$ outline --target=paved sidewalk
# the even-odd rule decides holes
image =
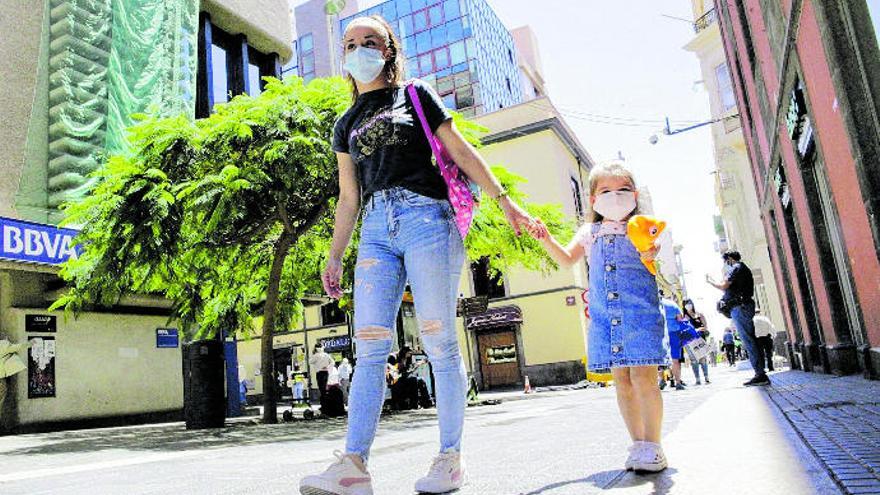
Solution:
[[[773,386],[767,389],[770,398],[779,408],[800,436],[830,472],[847,494],[880,494],[880,382],[867,380],[857,376],[840,377],[793,371],[779,374],[773,377]]]
[[[674,431],[663,437],[664,448],[672,466],[659,475],[623,474],[609,487],[614,494],[636,495],[649,494],[700,495],[709,493],[802,495],[815,494],[837,494],[841,492],[819,461],[806,447],[774,404],[768,399],[766,391],[761,388],[737,386],[750,375],[741,371],[732,377],[737,383],[716,394],[685,417]],[[774,374],[771,379],[781,381],[785,373]]]

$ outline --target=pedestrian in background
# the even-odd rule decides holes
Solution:
[[[304,478],[299,485],[302,494],[372,494],[372,478],[366,466],[383,407],[385,364],[391,345],[402,294],[408,281],[411,286],[423,341],[434,369],[440,441],[438,452],[426,475],[415,483],[416,491],[438,493],[459,489],[467,478],[460,453],[466,403],[467,377],[456,333],[456,297],[466,253],[459,227],[465,225],[466,208],[455,211],[449,200],[449,187],[432,159],[432,143],[439,141],[454,163],[496,203],[517,235],[525,228],[534,228],[533,219],[509,197],[486,163],[458,131],[445,104],[429,83],[418,80],[405,82],[403,46],[388,23],[379,16],[354,18],[342,34],[344,65],[352,89],[353,104],[335,124],[332,147],[338,160],[339,190],[332,241],[322,279],[325,291],[333,298],[341,298],[342,260],[360,215],[361,221],[354,289],[354,328],[358,363],[351,386],[345,451],[321,474]]]
[[[735,366],[736,360],[736,345],[733,330],[729,327],[724,330],[724,333],[722,343],[724,352],[729,365],[731,367]]]
[[[587,256],[589,261],[589,290],[590,326],[588,336],[589,371],[611,368],[619,407],[633,443],[624,468],[640,472],[659,472],[667,467],[667,460],[660,444],[663,405],[661,393],[657,386],[657,367],[667,363],[667,351],[664,345],[664,328],[656,280],[640,260],[653,261],[660,247],[640,255],[626,234],[626,222],[631,216],[639,213],[637,188],[632,173],[617,162],[593,168],[589,177],[590,221],[582,226],[567,247],[560,245],[539,219],[540,232],[536,237],[541,240],[548,252],[560,265],[570,266]]]
[[[693,301],[687,298],[684,302],[684,315],[700,337],[709,342],[710,336],[705,317],[702,313],[696,311]],[[703,357],[695,361],[691,359],[690,362],[695,378],[697,386],[702,383],[700,377],[699,370],[703,369],[703,377],[706,384],[710,384],[708,373],[708,361],[709,357]]]
[[[760,310],[756,310],[756,315],[754,318],[756,341],[763,357],[768,371],[774,371],[773,359],[774,349],[774,337],[777,332],[772,322],[765,316],[760,314]]]
[[[326,389],[331,368],[334,364],[332,357],[325,352],[322,344],[316,344],[312,355],[309,360],[310,367],[316,378],[319,399],[324,393]]]
[[[347,407],[350,384],[350,380],[352,372],[352,367],[347,357],[344,356],[338,368],[339,379],[344,398],[344,401]]]
[[[750,268],[742,261],[740,253],[736,251],[727,251],[722,255],[722,259],[729,268],[728,272],[723,282],[717,283],[707,274],[706,279],[709,284],[718,289],[724,291],[723,299],[730,308],[730,316],[736,328],[754,371],[754,377],[744,383],[745,386],[764,385],[769,385],[770,381],[764,370],[764,360],[762,351],[756,341],[754,321],[755,312],[754,291],[754,280]]]
[[[684,346],[691,340],[698,338],[698,334],[676,303],[670,299],[665,297],[661,300],[661,304],[665,317],[665,324],[669,342],[669,354],[672,361],[671,370],[675,383],[675,389],[680,391],[685,389],[685,385],[681,377],[681,365],[685,362],[684,351]]]

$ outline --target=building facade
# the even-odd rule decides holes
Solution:
[[[132,114],[152,110],[168,115],[183,113],[195,117],[205,116],[231,95],[260,92],[261,76],[279,75],[281,63],[291,57],[290,21],[284,1],[176,0],[143,5],[135,2],[52,0],[44,2],[14,1],[0,3],[0,29],[18,34],[0,39],[0,55],[10,62],[0,74],[0,82],[7,87],[2,96],[4,140],[0,141],[0,268],[0,338],[31,345],[22,355],[29,369],[2,381],[7,394],[0,394],[0,431],[22,431],[50,424],[87,424],[92,421],[151,420],[182,417],[183,396],[181,342],[186,338],[168,325],[171,303],[159,298],[136,296],[125,298],[112,308],[91,309],[74,318],[45,310],[65,292],[58,265],[78,252],[72,241],[75,231],[56,227],[63,215],[58,206],[81,196],[91,183],[90,173],[100,168],[106,155],[127,150],[126,127],[132,123]]]
[[[389,0],[366,9],[357,10],[358,2],[350,1],[339,15],[326,15],[323,0],[312,0],[295,8],[298,56],[298,75],[307,79],[342,74],[341,37],[349,23],[357,16],[380,15],[394,28],[401,40],[406,58],[407,77],[419,78],[433,85],[448,107],[470,117],[512,106],[523,101],[525,96],[543,90],[543,79],[537,79],[526,88],[521,63],[531,67],[535,64],[519,60],[514,36],[503,24],[485,0]],[[533,41],[534,37],[527,31],[520,35],[523,43]],[[529,73],[540,78],[540,66]]]
[[[862,373],[873,378],[880,377],[880,215],[880,133],[878,127],[880,96],[880,54],[875,27],[878,21],[876,2],[795,0],[717,0],[715,4],[740,114],[740,118],[782,303],[793,365],[804,370],[840,374]]]
[[[714,148],[715,166],[715,201],[720,213],[717,248],[721,265],[720,254],[727,250],[736,250],[741,253],[745,262],[752,270],[755,281],[755,295],[756,307],[773,322],[777,330],[783,331],[786,327],[782,314],[773,267],[771,263],[767,239],[764,231],[755,183],[740,122],[738,108],[729,68],[727,63],[714,4],[707,0],[691,0],[694,17],[695,36],[684,48],[697,56],[701,64],[704,86],[707,91],[712,119],[719,121],[711,126]]]

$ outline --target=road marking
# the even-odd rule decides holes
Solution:
[[[70,466],[56,467],[21,472],[5,475],[0,475],[0,483],[4,483],[29,479],[78,473],[143,464],[162,461],[179,458],[204,454],[202,451],[185,451],[151,455],[132,458],[90,463]]]

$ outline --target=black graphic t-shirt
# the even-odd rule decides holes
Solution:
[[[374,192],[394,187],[402,187],[419,194],[437,199],[447,199],[446,184],[432,160],[432,152],[405,86],[397,88],[387,88],[360,94],[353,106],[336,122],[332,146],[334,151],[350,154],[356,166],[362,198],[367,198]],[[451,116],[432,87],[420,80],[415,80],[414,84],[430,128],[434,131]]]

